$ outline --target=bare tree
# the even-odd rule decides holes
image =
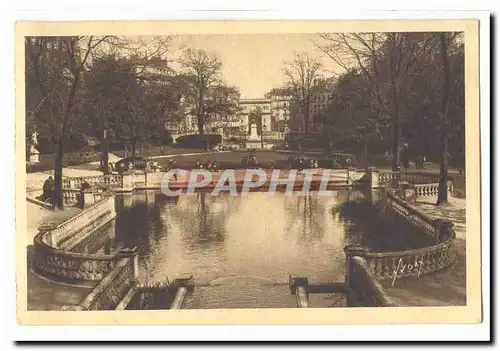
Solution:
[[[284,73],[287,79],[294,98],[298,104],[300,111],[304,118],[304,130],[306,134],[309,132],[309,128],[311,111],[311,105],[313,97],[314,81],[320,77],[321,63],[318,61],[310,57],[308,53],[303,52],[301,53],[296,53],[294,60],[285,63]]]
[[[220,84],[220,73],[222,66],[221,60],[216,54],[208,52],[204,50],[186,49],[180,61],[181,65],[185,71],[188,88],[186,92],[189,101],[194,107],[193,111],[197,118],[197,122],[200,136],[204,138],[204,127],[208,112],[206,100],[207,96],[212,88]]]
[[[435,36],[424,33],[358,33],[318,34],[324,40],[321,44],[315,43],[317,47],[335,62],[339,66],[348,72],[361,71],[366,77],[370,83],[370,89],[381,118],[381,124],[392,120],[393,136],[393,159],[392,166],[393,170],[399,170],[401,146],[401,101],[400,96],[404,86],[409,86],[416,73],[412,71],[419,57],[431,50],[436,43]],[[385,87],[384,83],[389,76],[389,87]]]

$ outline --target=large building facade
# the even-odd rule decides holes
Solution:
[[[322,129],[325,119],[329,112],[333,97],[333,90],[335,82],[334,78],[319,78],[315,79],[311,88],[311,91],[309,103],[309,119],[308,132],[318,132]],[[290,131],[297,132],[305,132],[305,125],[304,111],[300,101],[294,97],[290,103],[290,112],[291,116],[288,125]]]

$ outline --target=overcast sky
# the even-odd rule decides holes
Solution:
[[[318,40],[318,36],[314,34],[251,34],[249,35],[190,35],[174,37],[173,43],[176,48],[185,47],[217,52],[223,63],[222,73],[224,81],[239,88],[242,98],[252,98],[261,97],[272,88],[281,86],[285,80],[282,69],[284,61],[292,60],[295,52],[306,51],[321,61],[327,70],[339,73],[339,68],[327,57],[315,48],[311,40]],[[325,72],[325,76],[333,73]]]

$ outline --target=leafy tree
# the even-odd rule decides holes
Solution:
[[[391,32],[389,33],[358,33],[320,34],[323,42],[315,45],[326,54],[339,66],[349,72],[359,70],[367,78],[372,96],[372,100],[378,111],[379,117],[392,127],[393,142],[392,147],[393,157],[392,170],[399,170],[402,135],[402,107],[401,100],[415,76],[414,68],[417,61],[436,46],[435,36],[428,33],[401,33]]]
[[[75,117],[78,113],[78,106],[76,99],[80,86],[82,73],[91,53],[106,42],[110,37],[82,36],[84,37],[26,37],[25,42],[26,74],[27,91],[26,92],[28,121],[32,118],[36,119],[35,125],[46,138],[54,141],[56,148],[56,153],[54,169],[54,180],[55,184],[53,206],[63,208],[62,189],[62,169],[64,153],[64,143]]]

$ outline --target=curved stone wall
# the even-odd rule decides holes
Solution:
[[[370,270],[374,277],[379,280],[389,280],[403,277],[418,276],[440,270],[454,263],[456,259],[456,254],[452,246],[455,237],[455,233],[452,228],[454,223],[446,220],[434,219],[422,213],[402,199],[393,194],[391,190],[386,191],[386,203],[384,207],[384,215],[393,215],[401,217],[407,220],[408,224],[419,229],[423,235],[427,235],[435,238],[436,244],[426,247],[401,251],[374,252],[364,248],[356,248],[350,247],[346,248],[346,255],[350,257],[357,256],[361,257],[365,259]]]
[[[104,199],[66,221],[56,226],[47,225],[39,228],[40,231],[34,239],[35,255],[33,268],[37,273],[52,279],[70,283],[79,282],[94,282],[103,279],[116,265],[119,259],[123,258],[125,254],[110,255],[96,254],[86,254],[70,252],[71,248],[116,217],[114,196]]]

